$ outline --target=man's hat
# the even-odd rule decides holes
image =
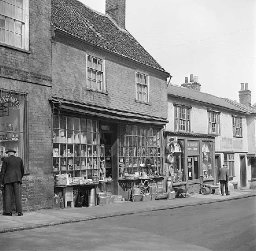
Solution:
[[[11,152],[15,153],[17,152],[13,149],[7,149],[5,153],[7,154],[7,153]]]

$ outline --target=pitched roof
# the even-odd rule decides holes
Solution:
[[[248,107],[230,99],[218,97],[210,94],[195,90],[184,87],[170,85],[167,91],[168,95],[169,95],[190,100],[203,103],[209,105],[221,108],[232,110],[238,112],[250,114],[256,112],[256,108]]]
[[[154,68],[161,71],[166,72],[156,61],[136,40],[127,30],[122,29],[115,24],[109,16],[95,11],[76,0],[52,0],[52,23],[55,29],[60,30],[77,38],[81,39],[90,44],[101,48],[108,51],[130,59]]]

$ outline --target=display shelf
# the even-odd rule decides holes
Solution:
[[[54,116],[54,117],[53,144],[53,171],[56,173],[69,173],[73,177],[78,177],[83,176],[89,179],[99,179],[104,171],[104,165],[102,168],[102,161],[104,157],[102,154],[102,150],[99,143],[99,135],[98,122],[93,120],[76,118],[59,115]]]
[[[129,126],[123,126],[120,130],[120,134],[119,157],[119,178],[124,176],[125,173],[132,174],[136,172],[140,172],[143,170],[149,174],[155,173],[162,174],[162,154],[160,140],[160,130],[156,128],[149,127]],[[143,168],[147,163],[147,169]]]

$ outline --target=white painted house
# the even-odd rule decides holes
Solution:
[[[197,78],[191,74],[189,83],[187,77],[182,87],[170,85],[168,88],[168,123],[165,128],[166,152],[165,164],[168,171],[169,169],[169,175],[174,176],[174,183],[186,182],[192,191],[196,191],[201,180],[214,183],[218,183],[218,168],[225,163],[228,163],[230,178],[239,188],[249,188],[255,174],[255,137],[256,133],[255,120],[255,109],[249,105],[243,104],[227,99],[214,96],[200,91],[200,85]],[[240,102],[243,101],[243,94],[248,95],[247,85],[243,85],[242,89],[239,93],[240,97]],[[179,152],[170,151],[170,145],[179,144]]]

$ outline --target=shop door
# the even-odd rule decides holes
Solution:
[[[187,159],[188,175],[188,180],[199,179],[199,171],[198,156],[194,156],[192,157],[188,157]]]
[[[256,179],[256,158],[254,157],[252,158],[251,159],[251,179]]]
[[[117,132],[116,125],[114,124],[109,123],[105,122],[101,122],[100,127],[100,144],[104,146],[105,152],[104,156],[105,160],[105,166],[106,170],[105,175],[106,178],[112,178],[115,182],[117,175],[116,176],[117,171],[117,157],[116,159],[117,153],[116,143],[117,139]],[[111,192],[114,193],[114,183],[112,182],[111,188],[106,189]]]
[[[219,170],[221,166],[221,160],[220,155],[215,155],[215,171],[217,184],[219,181],[219,176],[218,178],[219,174]]]
[[[247,183],[246,180],[247,174],[246,169],[245,156],[240,156],[240,181],[241,187],[246,187]]]

